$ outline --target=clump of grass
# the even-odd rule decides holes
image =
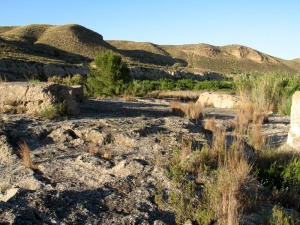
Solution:
[[[98,155],[105,159],[110,159],[112,158],[112,154],[108,151],[106,149],[106,151],[99,148],[100,147],[95,147],[97,146],[93,143],[90,143],[89,146],[89,152],[90,156]]]
[[[186,159],[187,157],[191,155],[192,151],[192,144],[193,144],[191,139],[182,138],[181,142],[180,145],[181,143],[182,154],[181,156],[182,160]]]
[[[263,219],[263,224],[270,225],[295,225],[300,224],[300,219],[298,218],[293,214],[286,211],[281,207],[277,205],[275,205],[272,210],[272,214],[269,216],[265,216],[264,221]]]
[[[172,102],[170,106],[171,106],[172,110],[173,113],[180,116],[185,117],[192,119],[196,119],[197,120],[202,118],[203,116],[203,111],[201,106],[195,103],[186,103],[176,102]]]
[[[25,143],[20,144],[18,149],[21,156],[22,157],[24,166],[33,170],[39,169],[38,168],[38,166],[32,162],[32,160],[30,154],[30,149],[28,145],[24,142]]]
[[[86,78],[83,76],[79,74],[74,74],[76,75],[70,76],[70,75],[66,77],[57,76],[53,76],[48,78],[48,82],[52,82],[60,84],[63,84],[68,86],[81,85],[85,85],[86,83]]]
[[[90,156],[92,156],[98,153],[99,153],[99,149],[97,149],[95,144],[94,143],[90,143],[89,146],[89,152]]]
[[[27,110],[22,101],[21,100],[17,100],[9,99],[5,101],[4,101],[1,106],[0,108],[0,112],[9,113],[7,114],[12,114],[25,113]]]
[[[52,119],[62,116],[66,116],[66,107],[64,102],[62,102],[60,103],[48,106],[38,113],[42,118],[51,120]]]
[[[136,102],[137,101],[136,97],[135,97],[132,95],[126,94],[122,96],[123,100],[126,102]]]

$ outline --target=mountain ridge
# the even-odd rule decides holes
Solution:
[[[33,61],[56,62],[73,64],[80,63],[90,63],[96,55],[105,50],[111,50],[120,53],[130,65],[151,67],[170,68],[177,70],[193,72],[215,72],[229,74],[254,72],[255,71],[259,72],[278,71],[292,73],[298,73],[300,69],[300,59],[286,60],[275,57],[246,46],[233,44],[232,45],[218,46],[203,43],[195,44],[173,45],[160,45],[149,42],[140,42],[116,40],[104,40],[102,35],[83,26],[75,24],[58,25],[38,24],[33,24],[24,26],[0,26],[0,58],[8,58],[18,60]]]

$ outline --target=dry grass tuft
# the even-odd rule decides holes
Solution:
[[[183,117],[185,116],[185,112],[184,111],[185,109],[183,108],[183,104],[179,102],[171,102],[170,105],[172,109],[172,112],[176,115]]]
[[[181,157],[182,160],[186,159],[192,152],[192,141],[193,140],[189,139],[182,138],[181,141],[181,148],[182,152]]]
[[[93,156],[99,153],[99,149],[97,149],[95,144],[94,143],[90,143],[89,146],[89,152],[90,156]]]
[[[250,143],[256,151],[257,150],[262,150],[265,146],[265,138],[263,134],[262,133],[262,129],[261,124],[254,124],[251,129],[250,136]]]
[[[107,150],[103,150],[97,147],[96,146],[94,143],[90,143],[89,146],[89,152],[90,156],[98,155],[105,159],[110,159],[112,158],[112,154],[108,151]]]
[[[246,134],[248,130],[250,123],[262,125],[264,123],[268,121],[268,113],[267,113],[264,111],[256,109],[252,103],[245,103],[239,107],[238,113],[236,117],[236,123],[235,132],[238,134]]]
[[[249,103],[245,103],[239,107],[238,113],[236,117],[236,133],[241,134],[245,134],[247,131],[249,125],[253,118],[254,108],[253,104]]]
[[[253,122],[254,124],[258,124],[262,125],[264,123],[268,122],[268,113],[262,111],[256,110],[253,113]]]
[[[216,123],[216,122],[215,118],[211,118],[209,119],[205,119],[204,129],[208,130],[212,132],[215,132],[217,128]]]
[[[125,102],[137,102],[137,98],[132,95],[123,95],[122,98]]]
[[[222,155],[221,155],[224,150],[225,148],[226,150],[226,132],[222,129],[217,127],[215,131],[213,133],[213,139],[212,150],[216,155],[217,153],[218,157],[222,157]]]
[[[23,159],[24,166],[33,170],[39,169],[38,168],[38,166],[32,162],[32,160],[30,154],[30,149],[28,145],[24,142],[25,143],[20,144],[18,149],[20,154]]]
[[[101,156],[102,158],[107,159],[111,159],[112,158],[112,154],[108,152],[104,152]]]
[[[180,116],[185,117],[192,119],[196,119],[197,120],[202,118],[203,117],[203,113],[202,108],[201,106],[195,103],[185,103],[175,102],[171,102],[170,107],[171,105],[172,111],[173,113]]]

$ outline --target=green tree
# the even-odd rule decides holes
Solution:
[[[90,74],[88,75],[87,82],[87,87],[89,95],[96,96],[112,96],[121,94],[123,88],[125,84],[131,81],[130,74],[126,63],[122,61],[122,57],[119,55],[111,51],[106,51],[99,54],[94,60],[96,68],[92,69]]]

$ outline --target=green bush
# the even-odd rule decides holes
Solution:
[[[125,83],[130,83],[131,79],[127,65],[124,61],[123,63],[121,56],[111,51],[105,51],[96,56],[95,61],[96,69],[91,69],[91,73],[87,76],[87,86],[86,90],[90,96],[111,96],[120,95],[123,91]]]
[[[294,199],[300,199],[300,157],[296,154],[294,155],[288,152],[280,152],[273,150],[264,150],[256,154],[256,160],[253,167],[257,172],[255,173],[258,179],[264,186],[268,188],[269,194],[272,198],[275,203],[295,210],[300,211],[300,202]]]
[[[189,79],[172,80],[168,79],[161,79],[157,81],[145,80],[135,80],[129,84],[125,86],[126,92],[125,90],[126,94],[129,94],[137,96],[142,96],[153,91],[180,90],[225,90],[223,89],[229,90],[233,90],[235,86],[233,82],[231,81],[200,81]]]

